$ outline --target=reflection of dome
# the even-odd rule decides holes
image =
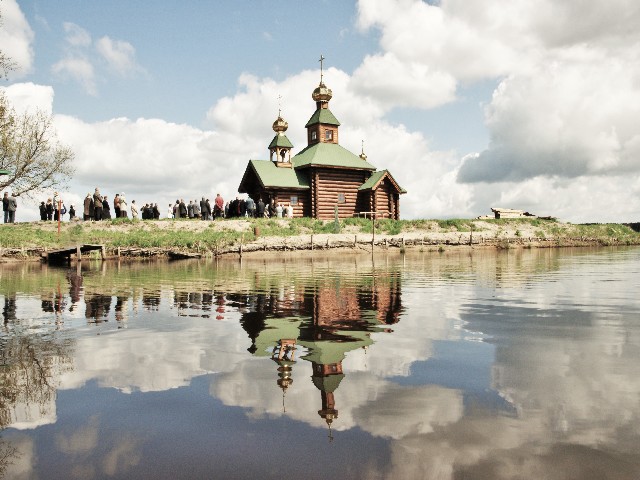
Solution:
[[[288,123],[279,115],[277,119],[273,122],[272,129],[277,133],[281,133],[285,132],[288,128]]]
[[[332,97],[332,93],[331,89],[327,88],[325,84],[322,81],[317,88],[313,91],[312,96],[313,100],[317,102],[328,102]]]

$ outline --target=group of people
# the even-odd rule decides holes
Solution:
[[[17,207],[17,202],[16,198],[13,194],[8,192],[4,192],[3,199],[3,205],[4,223],[15,223],[15,214]]]
[[[191,200],[187,203],[182,199],[177,199],[175,204],[169,204],[167,212],[167,218],[198,218],[202,220],[213,220],[217,218],[241,218],[245,217],[254,218],[293,218],[293,206],[290,202],[285,204],[272,201],[267,205],[260,197],[256,203],[251,197],[244,199],[237,197],[233,200],[225,202],[221,195],[218,193],[212,205],[209,199]]]
[[[68,212],[66,207],[60,198],[58,192],[54,192],[53,198],[48,198],[46,202],[42,201],[39,206],[40,219],[43,221],[61,220],[63,216]],[[76,214],[75,209],[72,204],[69,209],[70,220],[72,220]]]
[[[246,200],[237,198],[225,204],[224,214],[225,218],[241,217],[260,218],[293,218],[293,207],[291,203],[278,203],[271,201],[267,206],[261,198],[256,203],[250,196]]]
[[[114,218],[129,218],[129,211],[133,220],[138,219],[140,214],[143,220],[160,219],[160,211],[157,203],[147,203],[139,209],[134,199],[129,206],[124,193],[116,194],[113,200],[113,217],[111,213],[111,208],[108,197],[100,193],[99,188],[96,188],[93,194],[88,193],[84,200],[83,219],[97,221]]]
[[[222,195],[218,194],[213,202],[203,196],[200,201],[191,199],[188,204],[182,199],[176,200],[175,204],[169,204],[167,212],[167,218],[185,218],[207,220],[212,220],[219,218],[249,217],[254,218],[293,218],[293,207],[291,203],[284,204],[273,201],[267,204],[260,198],[257,202],[250,197],[243,199],[237,197],[233,200],[225,203]],[[138,219],[140,214],[143,220],[156,220],[162,217],[157,203],[147,203],[139,210],[134,199],[129,206],[124,193],[116,194],[113,200],[113,217],[109,199],[106,195],[102,195],[99,188],[95,188],[94,194],[88,193],[84,199],[81,219],[99,221],[114,218],[129,218],[129,212],[132,219]],[[41,202],[39,206],[40,220],[45,221],[61,221],[68,212],[70,222],[76,218],[76,210],[74,205],[70,205],[68,211],[57,191],[53,197]],[[17,204],[16,198],[8,192],[4,192],[3,203],[4,223],[14,223]]]

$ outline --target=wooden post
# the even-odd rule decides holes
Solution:
[[[357,235],[355,235],[354,238],[354,249],[357,245]]]
[[[81,262],[82,258],[81,247],[80,245],[77,245],[76,249],[76,253],[77,261],[80,262]]]
[[[101,248],[101,259],[104,261],[106,257],[106,250],[104,245],[102,245]]]
[[[314,248],[313,233],[312,235],[311,233],[311,249],[313,252]]]
[[[372,220],[372,239],[371,243],[372,247],[372,252],[373,252],[375,240],[375,216],[373,212],[372,212],[371,216]]]

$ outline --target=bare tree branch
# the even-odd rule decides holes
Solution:
[[[14,195],[29,195],[43,190],[62,187],[73,173],[74,152],[68,147],[59,143],[53,125],[53,118],[40,110],[33,113],[28,112],[18,115],[11,107],[5,95],[0,92],[0,169],[8,170],[10,174],[0,177],[0,190],[10,187]]]

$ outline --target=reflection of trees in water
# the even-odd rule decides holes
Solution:
[[[2,367],[0,373],[0,429],[17,421],[31,422],[47,416],[55,405],[57,378],[63,372],[72,370],[73,366],[70,351],[72,344],[71,340],[59,340],[50,335],[14,335],[3,339],[0,348]],[[26,418],[17,418],[18,414],[17,406]]]
[[[18,450],[9,443],[1,439],[0,440],[0,478],[4,478],[6,471],[7,467],[13,464],[13,460],[20,458],[20,454]]]

